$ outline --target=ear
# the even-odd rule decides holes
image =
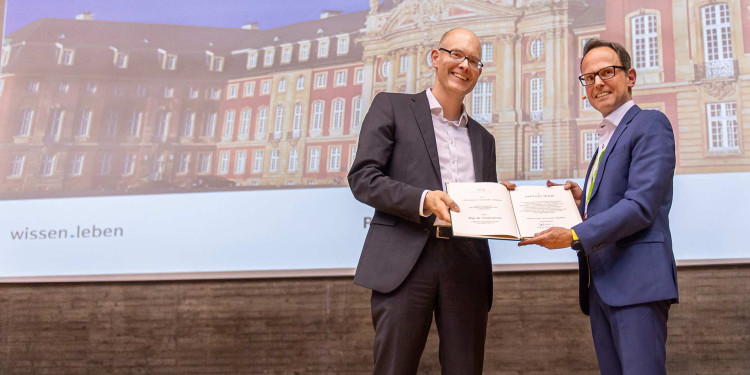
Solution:
[[[632,89],[634,86],[636,82],[636,72],[634,68],[630,68],[627,73],[628,83],[628,87]]]
[[[432,49],[431,54],[432,67],[437,68],[438,66],[437,60],[438,60],[440,53],[440,51],[436,49]]]

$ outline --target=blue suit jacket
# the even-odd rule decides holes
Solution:
[[[664,114],[658,111],[643,110],[634,105],[625,115],[616,129],[602,157],[589,203],[587,220],[573,227],[584,249],[579,252],[580,290],[580,302],[582,311],[588,315],[588,286],[590,277],[603,301],[612,306],[624,306],[662,300],[678,301],[676,270],[668,219],[673,193],[673,180],[675,165],[675,146],[672,126]],[[594,162],[599,155],[594,155],[587,173],[587,180]],[[579,208],[582,215],[585,208],[583,202]],[[588,183],[583,187],[584,195],[588,190]]]

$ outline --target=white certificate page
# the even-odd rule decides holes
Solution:
[[[460,212],[450,212],[454,235],[487,238],[507,238],[518,239],[519,235],[508,190],[503,184],[487,182],[488,183],[451,183],[447,185],[447,193],[459,206]]]
[[[577,207],[571,192],[562,186],[519,186],[510,193],[519,231],[522,238],[533,237],[535,233],[554,227],[570,228],[582,221]]]

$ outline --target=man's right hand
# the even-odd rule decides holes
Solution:
[[[429,212],[435,214],[440,219],[446,222],[450,223],[449,209],[459,213],[460,210],[457,204],[443,191],[435,190],[433,191],[428,191],[425,197],[423,211],[426,215]]]
[[[573,181],[567,180],[564,186],[564,190],[570,190],[574,198],[576,205],[580,207],[583,192],[579,185]],[[547,187],[555,186],[559,186],[563,184],[557,183],[547,180]]]

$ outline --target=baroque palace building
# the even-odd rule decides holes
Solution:
[[[303,185],[342,186],[355,154],[359,127],[374,95],[380,91],[418,92],[431,86],[434,77],[429,55],[444,31],[456,27],[468,27],[480,37],[485,68],[473,93],[465,99],[466,110],[496,136],[498,177],[509,180],[583,177],[598,141],[594,130],[602,117],[582,97],[586,92],[577,80],[583,44],[592,37],[621,41],[631,52],[638,77],[633,99],[643,108],[663,110],[673,123],[677,145],[677,173],[741,172],[750,170],[749,143],[750,110],[743,103],[750,93],[750,1],[676,0],[666,2],[590,0],[401,0],[371,0],[369,11],[345,14],[325,10],[320,19],[262,31],[254,23],[235,29],[97,21],[88,13],[74,19],[44,19],[32,22],[9,35],[3,41],[0,84],[0,193],[7,197],[84,194],[210,189],[274,188]]]

